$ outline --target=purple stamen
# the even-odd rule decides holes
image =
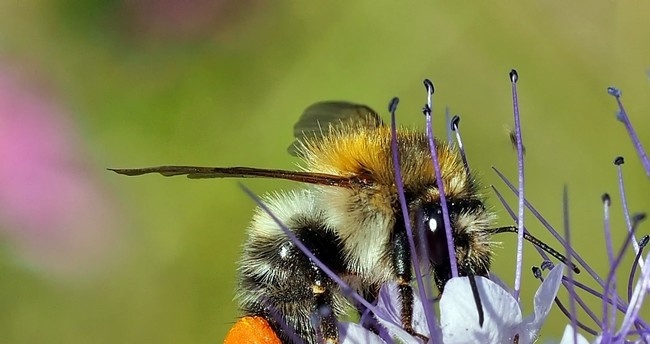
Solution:
[[[608,255],[608,261],[613,262],[615,258],[614,253],[613,244],[611,236],[610,219],[610,215],[609,213],[611,205],[611,198],[606,192],[602,197],[604,212],[604,227],[606,247]],[[604,292],[604,300],[603,307],[604,305],[603,322],[605,323],[605,327],[614,326],[616,322],[616,308],[612,307],[609,314],[606,313],[610,302],[610,293]],[[611,286],[611,295],[617,295],[616,290],[616,281],[614,280]],[[614,296],[611,302],[612,303],[618,299],[618,297]]]
[[[575,291],[572,292],[568,287],[569,278],[563,275],[562,280],[562,284],[567,291],[572,294],[578,304],[585,313],[596,323],[599,328],[602,326],[600,321],[596,315]],[[549,270],[553,269],[554,265],[550,260],[544,260],[540,266],[541,270]],[[581,288],[584,286],[575,280],[572,280],[571,282],[574,288]],[[601,294],[594,291],[594,295],[599,295]],[[567,313],[567,317],[571,319],[571,318]],[[577,317],[575,317],[575,318],[577,322]]]
[[[614,260],[614,252],[611,234],[610,215],[611,199],[608,193],[604,193],[601,198],[603,203],[604,223],[604,230],[608,259],[610,262]]]
[[[522,135],[517,90],[518,74],[516,70],[512,69],[509,74],[512,87],[512,96],[516,138],[517,144],[517,153],[518,157],[517,161],[518,169],[518,182],[519,186],[518,191],[518,216],[517,218],[518,232],[516,270],[514,286],[514,295],[515,299],[519,299],[521,284],[523,261],[524,222],[524,213],[525,209],[524,204],[524,161]]]
[[[596,315],[575,291],[573,291],[573,296],[578,304],[585,313],[596,323],[598,327],[602,328],[602,324]],[[564,277],[562,282],[564,287],[568,289],[567,284],[569,279]],[[572,279],[571,283],[574,288],[578,286],[576,281]],[[574,319],[577,321],[577,315]]]
[[[406,201],[404,187],[399,159],[399,152],[397,139],[396,118],[396,110],[399,100],[396,96],[391,101],[389,105],[389,110],[391,114],[391,147],[396,183],[400,205],[403,216],[408,239],[411,252],[411,256],[418,285],[418,290],[421,299],[424,303],[425,316],[427,320],[430,332],[433,338],[438,338],[440,333],[438,333],[436,316],[430,303],[423,301],[428,299],[425,289],[416,248],[410,218]]]
[[[588,293],[597,298],[606,302],[610,305],[614,305],[613,301],[609,299],[605,300],[605,298],[603,294],[588,286],[579,282],[574,280],[574,286]],[[615,306],[621,313],[625,313],[627,309],[628,305],[624,303],[619,299]],[[637,320],[641,325],[646,326],[641,320]],[[599,324],[600,324],[600,320],[593,319]],[[563,281],[565,281],[567,277],[563,277]]]
[[[577,293],[573,292],[572,294],[573,296],[584,311],[600,326],[600,322],[596,316],[593,312],[586,304]],[[552,269],[554,265],[549,259],[548,255],[540,247],[534,246],[537,251],[544,260],[540,266],[542,270],[547,269]],[[492,185],[492,188],[499,199],[504,206],[506,210],[513,219],[516,219],[516,215],[510,206],[506,202],[501,193]],[[580,288],[588,288],[588,287],[572,279],[573,286]],[[568,279],[565,277],[563,277],[562,285],[571,293],[568,288]],[[602,299],[602,295],[594,290],[590,288],[592,292],[592,294]],[[620,311],[624,312],[624,308],[620,307]],[[525,226],[524,229],[527,233],[528,231]]]
[[[628,335],[628,332],[633,324],[634,324],[644,300],[650,288],[650,269],[642,270],[642,275],[638,282],[630,302],[627,313],[626,313],[621,326],[614,339],[620,339]],[[646,263],[650,264],[650,256],[646,258]],[[646,332],[644,337],[647,338],[648,332]]]
[[[604,281],[586,262],[579,254],[572,249],[550,224],[537,210],[527,199],[524,199],[524,203],[531,212],[564,248],[566,250],[571,250],[571,256],[577,260],[584,268],[590,276],[596,280],[604,288]],[[514,193],[518,196],[518,192],[513,185],[499,170],[492,166],[493,169],[504,182],[510,189]]]
[[[619,109],[616,116],[618,120],[624,124],[629,135],[645,170],[649,178],[650,176],[650,160],[647,155],[635,131],[625,110],[621,100],[622,93],[618,88],[612,87],[608,87],[607,92],[611,95],[615,97],[617,104]]]
[[[587,292],[611,305],[613,305],[616,301],[616,308],[624,314],[628,308],[628,305],[623,302],[619,297],[614,300],[605,299],[604,295],[589,287],[577,281],[573,281],[574,286],[584,290]],[[564,242],[563,238],[558,238],[557,232],[552,227],[532,205],[526,200],[525,201],[526,206],[533,214],[561,243],[566,249],[571,249]],[[605,284],[602,279],[595,272],[575,251],[571,251],[571,256],[576,258],[590,275],[604,288]],[[514,213],[498,190],[493,185],[492,188],[501,202],[509,213],[514,220]],[[493,167],[494,170],[515,194],[517,192],[512,184],[499,170]],[[575,298],[578,302],[593,319],[597,318],[594,315],[579,298]],[[645,328],[648,326],[642,319],[635,319],[634,323]],[[549,258],[544,252],[537,248],[536,249],[545,260]],[[563,284],[566,288],[566,277],[563,281]],[[601,322],[594,320],[598,323]]]
[[[627,227],[629,233],[632,229],[632,220],[631,220],[628,206],[627,201],[621,165],[625,164],[624,163],[624,158],[620,156],[615,159],[614,164],[616,165],[618,178],[619,191],[621,198],[622,208]],[[639,253],[639,246],[636,238],[633,234],[632,238],[632,242],[635,253]],[[639,260],[639,267],[643,270],[643,260]]]
[[[492,185],[491,187],[502,204],[513,220],[517,219],[516,215],[501,193]],[[534,246],[534,247],[543,259],[546,263],[546,261],[550,262],[550,259],[548,255],[545,251],[540,248],[536,246]],[[528,234],[528,231],[526,227],[524,227],[524,231]],[[546,266],[543,262],[542,267]]]
[[[457,143],[465,169],[468,174],[470,173],[469,167],[467,159],[461,137],[459,126],[460,121],[460,117],[458,115],[454,115],[452,118],[451,123],[451,129],[455,134]]]
[[[589,327],[583,323],[576,319],[572,318],[571,317],[570,313],[561,301],[556,297],[555,297],[554,302],[555,300],[555,303],[564,315],[572,321],[572,326],[579,328],[590,334],[595,336],[599,334],[597,331]],[[574,332],[574,342],[575,344],[577,340],[576,335]]]
[[[573,269],[568,269],[568,284],[567,288],[569,296],[570,318],[573,329],[576,329],[577,323],[575,299],[575,292],[573,284]],[[571,241],[570,238],[570,224],[569,220],[568,197],[568,190],[565,184],[563,191],[563,219],[564,235],[568,246],[570,246]],[[572,258],[571,250],[566,250],[566,256],[570,267]],[[573,331],[573,344],[577,343],[577,331]]]
[[[555,303],[564,315],[568,318],[572,320],[572,326],[580,328],[589,333],[597,336],[598,332],[592,329],[583,323],[579,321],[574,317],[571,316],[570,313],[560,300],[555,296],[554,301]],[[533,267],[533,275],[542,282],[544,281],[542,274],[540,269],[536,267]],[[575,344],[575,338],[574,341]]]
[[[615,326],[615,319],[608,317],[608,308],[609,304],[607,300],[610,296],[615,299],[619,297],[612,291],[612,285],[616,275],[616,271],[622,260],[623,256],[633,239],[639,221],[635,221],[633,224],[632,230],[628,233],[622,247],[619,251],[615,259],[611,263],[611,265],[603,292],[604,296],[603,309],[603,337],[609,336],[609,328]],[[628,308],[628,313],[629,311],[629,305]]]
[[[638,264],[639,259],[641,258],[641,254],[643,250],[647,245],[650,240],[650,235],[645,235],[639,243],[640,249],[636,255],[630,273],[628,281],[628,302],[631,302],[633,286],[634,279]],[[634,325],[638,331],[643,331],[644,327],[639,324],[636,321]]]
[[[459,276],[455,251],[455,246],[453,233],[451,228],[449,214],[440,167],[435,144],[432,116],[432,98],[434,91],[433,83],[429,79],[425,79],[424,84],[427,91],[427,103],[424,108],[423,112],[426,120],[426,134],[428,138],[432,159],[432,161],[436,176],[436,181],[440,195],[440,199],[443,216],[443,220],[445,227],[445,232],[447,240],[447,246],[449,254],[450,265],[452,278]]]
[[[642,253],[644,249],[647,245],[650,240],[650,235],[644,235],[638,244],[640,248],[636,255],[629,275],[628,282],[628,302],[630,301],[632,293],[632,288],[639,260],[640,260]]]

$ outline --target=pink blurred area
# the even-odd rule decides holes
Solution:
[[[118,227],[115,217],[115,208],[96,174],[102,169],[92,167],[84,148],[84,143],[78,135],[70,113],[63,107],[33,78],[26,77],[11,66],[0,61],[0,233],[3,243],[20,263],[35,269],[62,275],[76,275],[89,272],[106,261],[107,254],[116,241],[114,229]]]

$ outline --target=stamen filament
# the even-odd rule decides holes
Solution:
[[[621,100],[622,92],[618,89],[614,87],[608,87],[607,92],[611,95],[615,97],[619,110],[617,113],[617,119],[622,122],[625,126],[629,136],[631,139],[636,151],[648,177],[650,177],[650,160],[643,147],[637,135],[625,110]]]
[[[420,262],[415,245],[413,232],[411,226],[411,222],[405,195],[404,187],[399,159],[399,152],[397,139],[396,118],[396,110],[399,100],[396,96],[391,101],[389,105],[389,110],[391,114],[391,146],[393,163],[400,206],[403,216],[411,253],[411,257],[418,285],[418,290],[421,300],[428,300],[420,268]],[[430,332],[433,337],[437,338],[439,331],[435,314],[430,303],[426,302],[424,304],[425,314],[429,327]]]
[[[517,245],[517,250],[516,267],[514,287],[514,295],[515,299],[519,299],[521,283],[523,263],[524,219],[524,214],[525,210],[524,203],[524,162],[522,136],[519,109],[517,89],[518,73],[513,68],[509,74],[511,80],[513,108],[515,127],[515,132],[517,140],[517,153],[518,157],[517,161],[518,169],[518,198],[518,212],[517,223],[519,230]]]
[[[603,288],[605,284],[603,280],[586,262],[580,255],[571,248],[559,234],[527,199],[523,199],[526,206],[531,212],[553,236],[566,250],[571,250],[572,257],[578,261],[579,265],[583,267],[587,273],[599,283]],[[518,195],[518,192],[514,186],[499,170],[492,166],[493,169],[515,195]]]
[[[447,201],[444,189],[444,183],[442,179],[441,171],[435,143],[432,116],[432,98],[434,91],[433,83],[429,79],[425,79],[424,84],[427,91],[427,103],[424,108],[423,112],[425,116],[426,124],[426,134],[428,138],[430,151],[431,151],[432,161],[436,175],[436,181],[440,196],[440,201],[443,215],[443,219],[447,241],[447,246],[449,254],[450,266],[452,278],[459,276],[458,271],[454,239],[453,233],[451,227]]]
[[[632,231],[632,222],[627,202],[627,200],[621,165],[625,164],[624,163],[624,158],[620,156],[615,159],[614,164],[616,165],[618,180],[619,191],[621,199],[623,213],[626,223],[628,232]],[[632,238],[632,242],[635,254],[639,253],[639,247],[638,242],[635,236],[633,234]],[[644,268],[643,263],[643,259],[639,260],[639,265],[642,271]]]
[[[567,286],[566,286],[569,296],[569,302],[570,318],[572,326],[575,330],[577,328],[576,303],[576,297],[573,281],[573,272],[570,268],[568,271]],[[568,246],[570,246],[571,241],[568,202],[568,190],[566,184],[563,189],[563,219],[564,235]],[[571,264],[572,250],[567,249],[566,255],[569,263]],[[577,343],[577,331],[573,331],[573,343]]]

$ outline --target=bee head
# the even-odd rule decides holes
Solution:
[[[490,235],[485,229],[489,227],[495,215],[486,210],[481,200],[475,199],[452,199],[447,199],[447,208],[459,274],[463,276],[471,275],[480,276],[487,276],[490,267],[492,252],[490,245]],[[421,229],[420,237],[433,270],[437,287],[442,291],[446,282],[451,278],[451,270],[448,245],[449,239],[446,234],[444,214],[441,204],[437,201],[423,204],[416,220],[416,227]]]

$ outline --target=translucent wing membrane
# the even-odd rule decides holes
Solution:
[[[330,127],[336,128],[345,125],[349,125],[352,123],[361,127],[376,128],[382,126],[383,122],[378,114],[373,110],[367,106],[359,104],[341,101],[326,101],[316,103],[305,109],[299,120],[294,126],[294,133],[295,141],[289,146],[288,151],[292,156],[298,156],[299,150],[302,141],[306,139],[312,139],[322,137],[327,135]]]

